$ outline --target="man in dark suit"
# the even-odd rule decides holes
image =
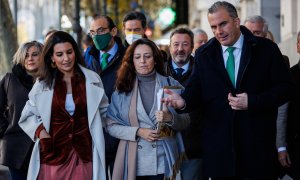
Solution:
[[[291,163],[290,160],[289,155],[286,148],[287,144],[286,143],[286,130],[287,118],[285,114],[282,110],[287,108],[287,103],[279,107],[278,111],[277,122],[277,127],[276,144],[278,152],[278,160],[282,167],[289,167]],[[261,16],[257,15],[253,15],[246,18],[244,25],[252,32],[254,36],[260,37],[267,38],[268,29],[268,25],[265,19]],[[287,56],[283,55],[284,61],[287,67],[289,68],[290,66],[289,59]]]
[[[295,85],[295,93],[293,97],[291,99],[289,103],[288,108],[285,113],[287,113],[287,150],[290,156],[290,158],[291,162],[290,167],[285,169],[287,174],[293,178],[294,180],[300,179],[300,92],[300,59],[297,64],[296,64],[290,69],[293,81]],[[297,53],[300,54],[300,32],[299,30],[297,37]]]
[[[116,73],[120,65],[125,52],[125,48],[122,44],[121,39],[117,35],[117,28],[115,24],[111,18],[107,16],[95,16],[92,21],[90,25],[90,34],[93,39],[94,43],[89,52],[91,59],[90,69],[96,72],[100,75],[104,87],[105,93],[109,99],[109,103],[112,94],[115,88]],[[111,179],[108,176],[108,168],[111,175],[113,168],[116,154],[119,142],[118,139],[111,136],[103,130],[105,139],[105,149],[106,169],[107,179]]]
[[[169,46],[171,55],[167,62],[165,62],[165,71],[167,75],[171,76],[179,82],[185,87],[187,85],[192,73],[194,64],[194,59],[191,54],[194,46],[194,34],[190,29],[186,28],[177,28],[171,33],[170,38],[170,44]],[[202,156],[201,149],[201,145],[199,142],[201,135],[201,123],[202,123],[200,110],[198,109],[190,113],[189,113],[191,121],[190,125],[185,129],[181,132],[185,148],[185,152],[187,157],[182,163],[180,171],[182,180],[203,180],[202,166],[202,162],[201,157]]]
[[[208,11],[208,20],[215,37],[202,46],[196,51],[195,58],[195,70],[190,81],[181,97],[177,94],[169,90],[164,91],[170,95],[162,100],[168,105],[172,106],[184,112],[189,112],[196,108],[201,107],[204,117],[202,138],[204,174],[215,179],[269,179],[267,180],[277,179],[276,171],[276,165],[277,155],[275,142],[276,136],[276,127],[277,107],[288,100],[287,96],[291,88],[291,84],[288,69],[284,64],[280,51],[276,44],[264,38],[256,38],[248,29],[241,25],[235,7],[229,3],[224,1],[220,1],[213,4]]]

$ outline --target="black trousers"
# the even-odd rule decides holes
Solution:
[[[159,175],[151,176],[138,176],[137,175],[136,180],[164,180],[164,174],[157,174]]]

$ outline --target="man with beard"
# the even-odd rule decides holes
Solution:
[[[194,36],[193,32],[189,29],[185,28],[178,28],[173,31],[170,36],[170,46],[169,44],[171,58],[165,63],[165,70],[167,75],[171,76],[181,83],[185,87],[190,78],[192,71],[194,63],[194,59],[191,55],[194,45]],[[203,180],[202,173],[201,149],[199,140],[201,132],[201,119],[199,110],[196,110],[190,113],[189,113],[191,120],[189,127],[181,132],[184,142],[187,159],[183,161],[181,169],[181,175],[183,180]]]

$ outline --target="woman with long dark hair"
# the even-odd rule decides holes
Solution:
[[[43,55],[45,66],[44,70],[39,79],[35,84],[29,95],[29,100],[24,108],[19,123],[20,127],[28,134],[35,143],[31,158],[28,175],[27,179],[51,180],[62,179],[83,180],[81,179],[93,180],[105,179],[105,175],[104,140],[102,128],[102,122],[105,118],[108,101],[104,91],[101,79],[96,73],[87,69],[83,65],[83,60],[75,40],[68,33],[61,31],[57,31],[50,35],[45,44]]]
[[[179,115],[174,110],[163,105],[161,110],[158,104],[157,93],[163,88],[167,86],[177,86],[183,88],[177,81],[170,77],[165,77],[163,69],[163,58],[161,52],[153,42],[147,39],[139,39],[129,46],[122,61],[121,66],[117,73],[116,90],[113,94],[111,100],[107,113],[107,129],[110,135],[120,139],[112,180],[131,180],[135,179],[150,180],[162,180],[165,178],[175,178],[178,169],[183,156],[184,150],[180,132],[178,132],[189,124],[189,116],[186,114]]]

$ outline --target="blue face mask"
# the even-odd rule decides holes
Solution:
[[[93,37],[93,41],[95,45],[98,50],[103,50],[107,49],[108,46],[112,38],[111,34],[108,32],[109,33],[98,35],[94,35]]]

